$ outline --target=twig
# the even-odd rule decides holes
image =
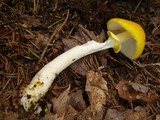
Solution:
[[[96,40],[96,38],[95,34],[94,34],[88,30],[86,29],[81,25],[79,25],[79,27],[85,34],[89,36],[90,39],[92,39]]]
[[[39,0],[34,0],[34,6],[33,11],[34,9],[34,14],[37,14],[39,10],[40,5],[39,4]]]
[[[3,87],[1,91],[0,90],[0,95],[2,95],[2,94],[7,87],[11,81],[11,78],[9,79],[8,80],[6,83]]]
[[[144,64],[138,63],[134,61],[135,64],[142,68],[144,67],[153,66],[160,66],[160,63],[154,63]]]
[[[142,2],[144,0],[139,1],[139,2],[133,12],[134,13],[135,13]]]

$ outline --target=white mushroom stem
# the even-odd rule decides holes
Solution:
[[[77,46],[67,51],[60,55],[50,62],[43,67],[34,77],[31,82],[24,91],[21,99],[21,103],[24,107],[25,110],[28,111],[32,105],[36,105],[34,104],[42,97],[43,97],[48,90],[54,80],[58,74],[74,62],[83,57],[90,54],[100,51],[105,49],[112,48],[118,44],[119,44],[119,40],[117,43],[117,40],[113,39],[113,37],[109,37],[109,39],[103,43],[100,43],[93,40],[86,43],[82,45]]]

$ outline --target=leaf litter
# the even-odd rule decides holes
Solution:
[[[91,119],[93,120],[102,119],[107,98],[108,91],[107,84],[105,80],[102,76],[102,75],[96,72],[90,71],[89,70],[86,74],[86,84],[85,91],[86,91],[89,98],[90,105],[88,106],[87,106],[85,101],[83,98],[83,93],[82,89],[74,92],[70,93],[70,86],[56,98],[52,99],[53,109],[54,115],[48,114],[45,115],[46,120],[47,119],[49,115],[50,116],[54,117],[54,119],[59,119],[59,118],[67,120],[74,120],[75,118],[80,119]],[[78,113],[81,112],[81,114]],[[56,117],[58,118],[55,118]]]
[[[119,111],[115,109],[108,109],[106,114],[105,116],[105,120],[145,120],[146,118],[147,113],[145,108],[138,106],[135,108],[133,109],[135,110],[130,109],[122,111]]]
[[[108,92],[107,83],[103,77],[102,78],[101,74],[98,74],[97,72],[89,71],[86,73],[87,80],[86,83],[85,91],[87,92],[89,98],[90,104],[90,109],[92,113],[92,115],[91,119],[95,120],[97,119],[101,119],[103,118],[104,110],[105,107],[104,106],[106,105],[107,97]]]
[[[84,120],[89,119],[102,110],[95,118],[106,119],[114,119],[113,117],[120,119],[137,119],[158,120],[160,112],[159,101],[160,80],[159,77],[160,68],[159,67],[160,59],[159,47],[160,49],[159,34],[159,1],[125,1],[71,1],[70,2],[64,1],[51,2],[51,1],[33,1],[23,1],[19,2],[13,1],[0,1],[0,34],[1,38],[0,43],[0,95],[2,96],[0,99],[0,116],[3,116],[3,119],[44,119],[67,120],[75,119]],[[106,22],[113,17],[119,17],[129,19],[135,21],[143,26],[147,35],[147,41],[145,49],[142,55],[138,60],[132,61],[129,60],[121,54],[114,54],[112,50],[103,51],[86,57],[78,61],[60,74],[50,89],[48,94],[44,98],[46,102],[51,104],[51,108],[44,116],[38,116],[31,112],[26,113],[18,101],[19,100],[18,91],[27,84],[28,84],[36,72],[45,64],[63,52],[79,44],[82,44],[93,39],[99,42],[103,42],[106,38]],[[86,73],[93,73],[91,79],[103,78],[107,82],[88,81]],[[55,107],[59,113],[54,109],[52,100],[63,98],[64,96],[64,101],[54,102],[60,105]],[[53,91],[56,85],[61,91],[61,95],[58,91]],[[127,103],[122,100],[134,101],[132,106],[128,103]],[[85,91],[85,82],[87,83],[87,88],[89,85],[89,91]],[[124,90],[120,88],[116,89],[116,85],[124,86]],[[70,83],[70,90],[63,91]],[[58,114],[64,111],[64,114]],[[99,97],[95,97],[99,94]]]
[[[146,102],[154,102],[160,99],[160,96],[157,94],[151,91],[150,88],[145,86],[141,84],[131,82],[123,80],[121,80],[116,86],[116,88],[118,91],[119,96],[129,101],[130,102],[136,100],[142,100]]]

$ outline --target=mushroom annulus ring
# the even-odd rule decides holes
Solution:
[[[115,53],[117,53],[120,51],[127,57],[130,59],[135,59],[139,57],[142,53],[145,45],[145,39],[146,39],[144,30],[143,29],[140,25],[134,22],[127,20],[119,18],[114,18],[110,20],[109,20],[107,24],[108,32],[107,31],[108,36],[108,40],[102,43],[97,42],[93,40],[89,41],[85,44],[76,46],[60,55],[44,66],[33,78],[29,85],[23,91],[21,101],[20,101],[26,111],[28,111],[32,106],[36,106],[36,104],[45,94],[48,90],[54,80],[59,73],[69,66],[74,62],[81,58],[90,54],[110,48],[114,49]]]

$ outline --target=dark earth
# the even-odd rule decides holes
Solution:
[[[103,74],[103,78],[107,81],[108,91],[108,96],[101,119],[114,120],[106,117],[109,109],[113,109],[117,111],[118,120],[132,120],[134,117],[134,120],[160,120],[160,0],[0,0],[0,120],[74,120],[78,119],[87,120],[83,115],[86,116],[92,114],[86,111],[85,115],[82,113],[91,105],[89,97],[85,91],[86,77],[86,72],[90,70]],[[115,54],[112,49],[107,50],[93,54],[81,59],[72,66],[69,67],[58,75],[51,87],[40,103],[40,105],[45,107],[48,103],[51,108],[47,111],[42,111],[39,115],[35,114],[33,110],[26,112],[20,104],[21,92],[30,82],[35,74],[46,64],[65,51],[69,48],[71,48],[70,41],[64,44],[63,39],[70,39],[70,37],[74,36],[79,27],[77,26],[81,25],[86,29],[98,36],[103,30],[107,39],[107,28],[106,24],[108,20],[115,17],[127,19],[138,23],[144,28],[146,35],[146,45],[143,53],[137,60],[130,60],[121,54],[122,53]],[[72,106],[77,113],[71,117],[65,117],[70,114],[68,112],[62,117],[59,112],[55,111],[52,100],[57,97],[68,88],[71,84],[69,95],[81,89],[83,95],[78,99],[83,99],[85,107],[77,109],[76,103],[75,107]],[[144,99],[138,99],[130,100],[122,96],[116,88],[116,85],[123,80],[128,81],[148,87],[150,91],[147,95],[152,94]],[[130,110],[135,111],[130,113],[131,118],[120,116],[120,112],[127,116],[124,111]],[[144,110],[142,114],[135,112],[137,107],[141,107]],[[86,68],[85,70],[78,68],[82,65]],[[60,116],[55,117],[56,114]]]

